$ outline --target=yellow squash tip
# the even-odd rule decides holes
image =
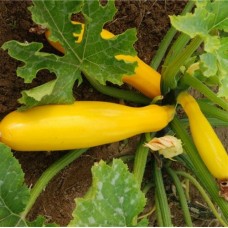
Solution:
[[[216,134],[214,130],[203,113],[202,113],[198,104],[194,97],[187,92],[181,92],[177,99],[178,103],[180,103],[188,117],[189,121],[191,134],[194,142],[199,153],[201,157],[208,169],[214,177],[220,180],[228,179],[228,155],[223,145]]]

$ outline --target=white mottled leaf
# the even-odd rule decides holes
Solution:
[[[146,201],[144,194],[141,191],[133,175],[128,170],[126,165],[119,159],[114,159],[111,167],[102,161],[92,167],[93,184],[87,194],[82,198],[76,199],[76,208],[73,213],[73,219],[68,226],[87,226],[91,227],[98,226],[132,226],[138,224],[133,224],[133,218],[139,214],[144,208]],[[140,225],[147,225],[147,220],[144,219]]]

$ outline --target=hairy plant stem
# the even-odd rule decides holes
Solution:
[[[215,118],[211,118],[209,117],[207,118],[210,124],[214,127],[227,127],[228,125],[228,121],[224,121],[220,119]]]
[[[120,159],[125,163],[131,162],[135,159],[135,155],[122,155],[124,156],[115,157],[119,159]],[[112,158],[109,162],[108,160],[108,164],[111,164],[113,160]]]
[[[218,97],[217,96],[216,94],[203,83],[198,79],[197,78],[192,76],[188,74],[185,74],[183,78],[182,76],[181,83],[189,85],[200,92],[204,95],[214,103],[218,105],[223,108],[223,109],[227,111],[228,109],[228,103],[224,100]]]
[[[165,58],[164,63],[162,67],[162,75],[166,69],[168,65],[170,65],[173,60],[181,53],[187,44],[191,39],[189,36],[183,33],[181,33],[177,39],[173,44]]]
[[[150,182],[148,183],[143,187],[142,191],[144,194],[148,194],[147,193],[152,187],[154,187],[154,183]]]
[[[169,206],[166,193],[165,190],[162,175],[161,168],[159,168],[157,163],[155,160],[154,165],[154,169],[155,187],[155,198],[156,210],[158,209],[157,213],[157,217],[159,226],[172,227],[173,225],[171,219],[171,215]]]
[[[175,28],[173,27],[171,27],[166,34],[160,44],[155,56],[154,57],[151,62],[150,66],[155,69],[157,69],[159,66],[168,48],[176,33],[177,32]]]
[[[184,177],[188,179],[198,190],[209,207],[213,213],[214,215],[218,220],[224,227],[228,227],[228,223],[225,222],[221,217],[217,211],[214,205],[208,196],[205,191],[200,184],[194,177],[187,173],[182,171],[176,171],[176,174]]]
[[[145,139],[144,135],[142,135],[136,151],[135,158],[134,162],[133,173],[135,177],[138,183],[140,187],[142,182],[145,170],[149,148],[144,146]]]
[[[141,135],[141,138],[136,151],[134,163],[133,169],[133,173],[138,184],[141,187],[142,182],[147,160],[149,148],[144,146],[145,139],[144,135]],[[137,215],[133,220],[133,225],[136,225],[138,220]]]
[[[185,164],[183,165],[189,169],[189,170],[193,171],[195,168],[193,164],[189,158],[189,157],[185,152],[176,157],[176,160],[183,164]]]
[[[228,203],[223,199],[219,196],[219,191],[218,186],[215,180],[208,170],[204,163],[200,157],[196,148],[193,142],[177,117],[174,117],[174,118],[170,125],[172,129],[178,137],[182,140],[183,144],[183,146],[190,160],[189,164],[192,164],[193,167],[190,166],[190,168],[193,168],[192,171],[198,179],[199,180],[201,185],[206,189],[208,193],[211,197],[217,204],[220,208],[223,214],[227,219],[228,217]]]
[[[141,138],[136,151],[134,163],[133,169],[133,173],[139,185],[140,186],[141,186],[143,177],[145,170],[147,159],[149,151],[149,148],[144,146],[145,141],[149,141],[155,134],[156,133],[146,133],[141,135]]]
[[[55,162],[45,171],[43,173],[34,186],[31,190],[29,200],[24,210],[21,215],[21,218],[24,219],[34,204],[36,200],[41,193],[45,188],[52,178],[68,165],[76,159],[82,154],[86,152],[88,150],[86,149],[82,149],[78,150],[74,150],[69,152],[61,158],[59,159]]]
[[[200,45],[201,44],[203,40],[198,36],[195,37],[195,38],[191,40],[191,41],[182,52],[179,53],[174,60],[169,63],[167,67],[164,71],[162,75],[162,83],[163,81],[162,88],[162,93],[165,94],[171,89],[175,89],[177,85],[177,80],[176,75],[177,75],[179,71],[181,66],[184,65],[185,61],[191,57],[192,55]]]
[[[183,182],[183,183],[185,187],[184,186],[186,196],[187,202],[190,202],[191,198],[190,200],[190,184],[188,179],[184,179]]]
[[[156,212],[155,210],[156,214],[156,217],[157,223],[159,227],[164,227],[164,223],[163,222],[161,210],[158,198],[158,196],[155,191],[155,206]]]
[[[228,125],[228,121],[225,121],[217,118],[207,117],[207,119],[210,124],[214,127],[227,127]],[[189,125],[189,120],[186,118],[184,118],[180,120],[184,127],[187,128]],[[207,112],[206,115],[207,116]]]
[[[157,69],[161,63],[162,60],[168,48],[174,37],[177,32],[177,30],[173,27],[171,27],[166,34],[161,42],[157,51],[153,59],[152,60],[151,64],[150,64],[152,68]],[[181,14],[181,15],[185,15],[187,13],[191,11],[195,4],[195,2],[191,0],[186,4],[186,5]]]
[[[179,199],[183,214],[185,222],[188,227],[193,227],[193,224],[191,218],[190,212],[188,206],[187,199],[184,192],[181,182],[178,177],[175,171],[174,171],[170,168],[167,165],[166,167],[167,173],[170,175],[173,181],[176,188],[177,192],[179,196]]]
[[[208,102],[201,100],[197,100],[198,103],[202,112],[206,114],[206,116],[213,117],[211,118],[216,118],[223,121],[228,123],[228,112],[221,109],[213,105],[209,104],[208,103]]]
[[[148,105],[151,101],[152,100],[148,98],[141,94],[131,91],[121,89],[113,87],[102,85],[96,80],[91,77],[87,75],[85,75],[85,76],[92,86],[98,91],[103,94],[116,98],[121,99],[139,104],[146,105]]]

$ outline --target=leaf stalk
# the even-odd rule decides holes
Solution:
[[[157,69],[161,63],[162,59],[163,59],[165,54],[173,39],[177,32],[177,30],[173,27],[171,27],[166,34],[161,42],[157,51],[150,65],[152,65],[150,66],[156,70],[158,70]],[[195,2],[191,0],[186,4],[186,5],[181,14],[181,15],[185,15],[187,13],[191,11],[195,4]]]
[[[30,198],[24,210],[21,215],[21,218],[24,219],[34,204],[36,200],[41,193],[45,188],[53,177],[57,175],[59,172],[76,159],[82,154],[86,152],[88,150],[86,149],[82,149],[78,150],[75,150],[71,151],[55,162],[45,171],[43,173],[38,180],[32,189],[30,193]]]
[[[154,168],[155,186],[155,201],[157,218],[159,226],[172,227],[173,225],[171,219],[171,215],[167,197],[164,186],[162,175],[161,168],[159,168],[157,163],[155,160],[154,164]]]
[[[191,218],[190,212],[188,206],[187,199],[184,192],[182,185],[175,171],[170,168],[166,166],[167,173],[170,175],[175,185],[177,192],[179,196],[179,199],[182,210],[184,217],[185,222],[188,227],[193,227],[193,224]]]
[[[163,81],[162,88],[163,94],[166,94],[171,89],[175,89],[177,85],[177,79],[176,77],[179,71],[181,66],[185,63],[187,59],[191,57],[192,55],[200,45],[203,41],[201,37],[197,36],[195,38],[191,40],[191,41],[182,52],[179,53],[173,61],[169,63],[169,64],[162,74],[162,83]]]
[[[93,78],[87,75],[85,75],[85,76],[91,85],[98,91],[103,94],[119,99],[121,99],[139,104],[146,105],[148,105],[151,101],[150,99],[141,94],[131,91],[120,89],[109,86],[102,85]]]
[[[217,211],[214,205],[208,196],[203,188],[200,184],[194,177],[187,173],[182,171],[176,171],[176,174],[184,177],[188,179],[198,190],[202,196],[213,213],[216,218],[217,218],[221,225],[225,226],[223,227],[228,227],[228,223],[225,222],[221,217]]]
[[[228,115],[227,111],[225,111],[213,105],[209,104],[205,101],[199,100],[197,100],[198,103],[202,112],[206,114],[208,116],[214,118],[216,118],[223,121],[228,123]]]
[[[200,92],[204,95],[214,103],[218,105],[223,108],[223,109],[227,111],[228,109],[228,103],[224,100],[218,97],[217,96],[216,94],[203,83],[198,79],[197,78],[186,73],[182,79],[181,78],[181,83],[183,83],[189,85],[194,88]]]

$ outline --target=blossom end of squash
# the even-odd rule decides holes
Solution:
[[[228,179],[224,179],[222,180],[218,180],[219,187],[220,191],[219,190],[219,195],[227,201],[228,201]]]

